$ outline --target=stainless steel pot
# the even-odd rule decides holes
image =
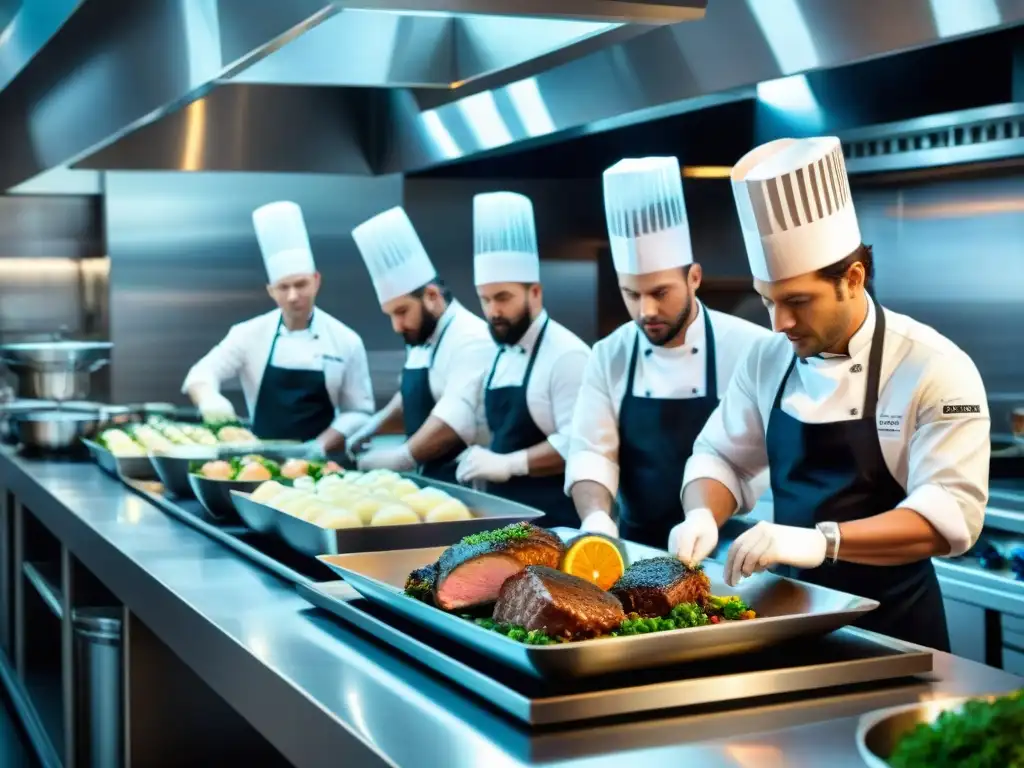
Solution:
[[[93,434],[101,422],[101,417],[98,412],[72,411],[55,409],[15,414],[11,419],[14,434],[22,445],[31,448],[48,451],[68,451],[78,444],[79,438]]]
[[[109,342],[49,342],[9,344],[0,346],[0,358],[18,378],[17,395],[22,398],[64,401],[87,398],[89,392],[91,375],[108,363],[110,351],[113,345]]]

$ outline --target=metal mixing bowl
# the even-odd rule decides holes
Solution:
[[[85,437],[94,433],[101,422],[99,413],[53,409],[14,414],[11,418],[13,432],[19,443],[27,447],[47,451],[66,451],[75,447],[81,437]]]

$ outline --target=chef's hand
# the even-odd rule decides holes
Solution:
[[[713,552],[718,543],[719,531],[718,525],[711,511],[706,508],[697,508],[686,513],[684,521],[671,529],[668,541],[668,551],[672,553],[682,562],[692,567],[696,567]]]
[[[601,534],[615,538],[619,538],[619,530],[617,525],[610,515],[602,510],[594,510],[586,514],[582,521],[580,527],[581,532]]]
[[[499,483],[506,482],[513,476],[522,476],[528,474],[528,464],[526,450],[505,454],[495,453],[480,446],[472,446],[460,455],[455,477],[458,483],[468,484],[476,480],[482,480]]]
[[[724,569],[725,578],[728,585],[735,586],[742,578],[779,564],[805,569],[818,567],[825,561],[827,543],[823,534],[815,528],[805,528],[781,525],[763,521],[758,523],[735,540],[729,550]]]
[[[358,471],[368,471],[376,469],[387,469],[397,472],[413,470],[417,465],[405,443],[397,447],[372,450],[358,457],[357,464]]]
[[[364,450],[379,429],[381,421],[376,416],[350,435],[346,437],[345,445],[345,449],[350,457],[355,458],[356,454]]]
[[[218,423],[237,420],[235,409],[229,400],[218,392],[213,391],[203,394],[197,405],[204,423]]]
[[[307,442],[302,445],[303,451],[303,458],[310,461],[323,461],[326,457],[326,452],[323,444],[318,438]]]

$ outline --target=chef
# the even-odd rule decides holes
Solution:
[[[407,440],[397,447],[370,450],[357,459],[360,470],[385,468],[400,472],[418,468],[425,477],[455,483],[456,459],[468,446],[476,442],[482,419],[479,404],[482,382],[496,352],[485,322],[465,309],[441,282],[406,212],[398,206],[375,216],[354,229],[352,235],[367,267],[383,312],[390,317],[394,331],[403,337],[407,347],[406,363],[402,371],[400,393],[359,432],[352,445],[357,446],[391,422],[401,420]]]
[[[870,293],[873,264],[871,248],[862,243],[839,141],[833,138],[775,140],[750,152],[733,168],[733,185],[755,287],[769,311],[777,336],[758,343],[738,370],[719,407],[698,438],[684,477],[685,522],[677,534],[676,554],[685,561],[698,563],[716,547],[719,526],[738,510],[753,505],[751,477],[768,467],[774,498],[774,522],[761,522],[734,541],[726,557],[726,580],[734,585],[743,577],[776,565],[791,566],[801,579],[880,601],[882,606],[866,615],[859,626],[904,640],[949,651],[949,637],[932,557],[961,555],[979,538],[988,492],[990,420],[983,383],[970,357],[932,328],[879,306]]]
[[[253,212],[253,222],[268,276],[267,291],[279,308],[232,327],[224,339],[191,368],[182,387],[208,422],[236,419],[232,404],[219,392],[222,382],[239,376],[254,432],[259,438],[304,441],[304,451],[311,459],[344,449],[346,438],[365,424],[375,410],[366,352],[361,338],[348,326],[314,306],[320,284],[301,210],[296,203],[281,201],[262,206]]]
[[[586,367],[574,417],[566,484],[586,531],[600,532],[664,549],[672,528],[683,521],[679,484],[694,441],[750,345],[770,332],[749,322],[708,309],[694,295],[701,283],[701,268],[693,259],[678,160],[670,157],[624,159],[604,172],[605,209],[613,262],[625,304],[633,319],[596,344]],[[611,517],[612,503],[618,493],[620,514],[618,527]]]
[[[544,308],[532,202],[527,197],[510,191],[475,195],[473,202],[474,248],[474,275],[478,295],[493,338],[500,345],[484,382],[483,398],[486,421],[491,437],[490,447],[472,446],[461,456],[456,475],[459,482],[487,481],[490,492],[546,512],[545,525],[578,527],[579,520],[572,502],[563,491],[565,462],[575,403],[590,350],[584,342],[558,322],[551,319]]]

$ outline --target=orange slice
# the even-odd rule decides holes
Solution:
[[[582,536],[571,543],[563,559],[561,569],[567,573],[594,583],[602,589],[607,590],[623,575],[625,564],[622,554],[614,542],[601,536]]]

